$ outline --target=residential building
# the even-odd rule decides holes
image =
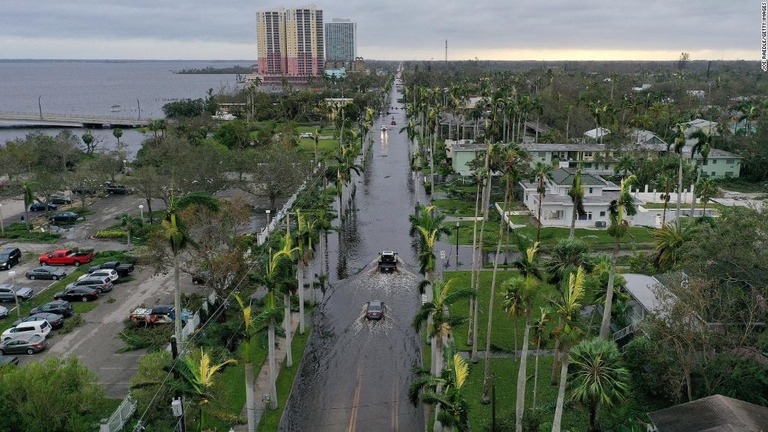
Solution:
[[[719,178],[739,177],[740,173],[741,157],[732,153],[719,149],[711,149],[706,162],[704,162],[703,158],[698,152],[691,159],[691,153],[692,147],[687,146],[683,148],[682,155],[686,160],[694,162],[701,173],[702,177]]]
[[[341,19],[335,18],[329,23],[325,23],[325,41],[326,53],[325,60],[332,61],[353,62],[357,56],[356,25],[357,24],[348,19]]]
[[[768,408],[722,395],[717,394],[648,413],[656,432],[705,432],[748,431],[765,431],[768,424]]]
[[[306,83],[310,77],[322,76],[324,66],[324,50],[323,19],[322,10],[318,10],[313,4],[304,8],[290,9],[281,8],[277,10],[257,12],[257,43],[258,65],[257,75],[263,84],[281,84],[284,80],[290,83]]]
[[[569,227],[575,210],[574,205],[568,193],[576,173],[575,169],[559,168],[552,171],[549,179],[545,180],[546,191],[541,201],[541,226]],[[581,172],[581,182],[584,192],[583,203],[585,214],[576,216],[575,226],[581,228],[605,228],[610,223],[608,207],[611,201],[617,199],[620,193],[619,186],[600,177],[586,172]],[[522,180],[519,184],[523,193],[523,202],[534,216],[538,216],[539,202],[539,195],[536,182]]]

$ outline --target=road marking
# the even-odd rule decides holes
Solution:
[[[398,416],[399,406],[398,400],[399,394],[399,377],[396,377],[393,387],[393,400],[392,415],[392,419],[391,430],[394,432],[398,432],[398,420],[399,414]]]
[[[352,410],[351,414],[348,428],[347,432],[355,432],[358,411],[361,391],[362,383],[362,368],[358,367],[355,392],[353,399]]]

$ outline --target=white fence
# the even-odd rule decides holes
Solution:
[[[305,180],[297,190],[274,216],[268,225],[261,230],[257,235],[257,245],[261,246],[265,243],[269,236],[282,222],[282,221],[290,211],[299,194],[307,187],[307,180]],[[312,175],[315,175],[320,168],[321,170],[321,166],[319,163],[313,171]]]
[[[99,432],[114,432],[121,431],[125,425],[127,421],[133,414],[136,410],[137,403],[129,394],[121,403],[119,406],[109,419],[105,419],[100,422],[99,428]]]

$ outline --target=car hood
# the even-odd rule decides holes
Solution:
[[[25,288],[21,288],[16,291],[18,297],[19,296],[24,296],[22,297],[32,296],[33,292],[34,291],[30,288],[24,287]]]

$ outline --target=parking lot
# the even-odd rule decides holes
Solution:
[[[44,360],[56,356],[74,355],[96,374],[109,398],[124,398],[128,393],[129,378],[136,372],[139,360],[145,351],[135,351],[120,354],[116,352],[125,345],[118,335],[132,310],[142,304],[173,303],[173,279],[171,274],[154,275],[151,268],[137,267],[127,282],[116,284],[112,291],[101,296],[93,310],[83,314],[84,324],[68,334],[62,335],[58,330],[51,333],[48,338],[49,344],[47,349],[36,355],[18,355],[21,364]],[[62,239],[55,244],[40,244],[9,241],[4,239],[1,246],[18,246],[22,252],[21,262],[12,268],[15,276],[7,271],[0,272],[0,283],[15,283],[32,288],[36,296],[51,289],[56,281],[42,280],[28,280],[24,275],[26,271],[38,265],[37,259],[40,254],[62,247],[89,247],[96,251],[125,249],[125,245],[120,242],[95,240],[90,238],[96,231],[114,225],[117,217],[130,211],[138,214],[141,200],[131,195],[119,196],[109,196],[90,205],[91,214],[83,221],[62,234]],[[18,222],[24,206],[18,204],[18,200],[7,200],[3,202],[3,223]],[[201,292],[204,288],[193,284],[189,275],[182,275],[182,293]],[[10,310],[9,321],[15,319],[16,313],[14,303],[3,303]],[[65,266],[68,275],[76,269],[72,266]]]

